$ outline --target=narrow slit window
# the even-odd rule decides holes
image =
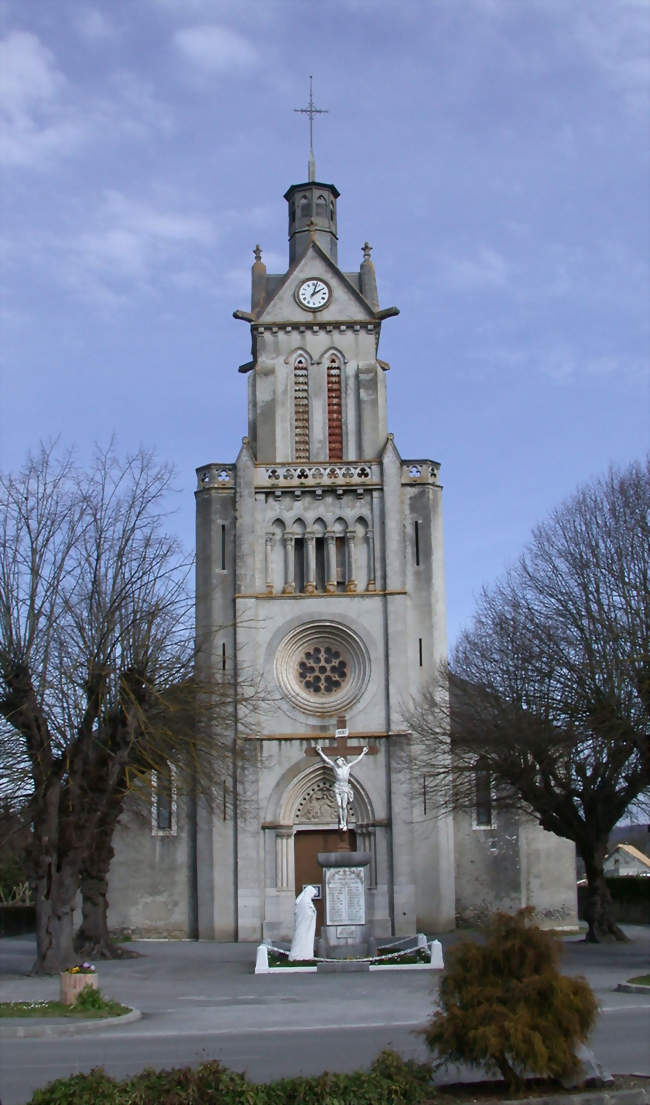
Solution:
[[[225,642],[222,642],[221,657],[222,671],[226,671],[226,646]]]
[[[294,573],[295,591],[299,593],[304,593],[305,589],[305,539],[301,537],[294,538]]]
[[[475,770],[475,815],[474,822],[476,828],[489,828],[493,826],[492,781],[488,763],[484,758],[480,758],[477,762]]]
[[[222,523],[220,529],[221,533],[220,548],[220,570],[226,570],[226,525]]]
[[[337,591],[345,591],[347,586],[346,557],[346,546],[345,537],[341,536],[337,536],[335,540],[336,570],[336,585]]]
[[[325,558],[325,538],[319,535],[315,540],[315,590],[324,592],[326,583]]]
[[[171,835],[175,833],[175,802],[173,767],[167,763],[154,773],[153,778],[152,828],[154,835]]]
[[[418,638],[418,648],[419,666],[422,667],[423,665],[423,645],[422,638]]]
[[[415,558],[415,562],[416,566],[420,566],[420,522],[416,520],[414,523],[414,536]]]
[[[337,358],[332,357],[329,362],[327,370],[327,409],[328,431],[328,460],[335,461],[343,459],[341,378],[341,368]]]

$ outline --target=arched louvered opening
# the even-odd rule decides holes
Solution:
[[[336,356],[330,356],[327,368],[327,404],[328,426],[328,458],[332,461],[343,460],[342,407],[341,368],[340,362]]]
[[[305,358],[299,355],[294,362],[294,440],[295,460],[302,461],[309,461],[309,397],[308,366]]]

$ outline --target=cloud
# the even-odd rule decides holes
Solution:
[[[58,71],[51,53],[33,33],[22,31],[13,31],[0,41],[0,100],[6,113],[14,118],[23,116],[52,102],[65,82],[62,74]]]
[[[0,41],[0,161],[8,165],[35,165],[52,156],[67,152],[77,147],[83,137],[84,129],[82,121],[67,112],[61,101],[67,82],[56,65],[53,55],[33,33],[22,31],[13,31]]]
[[[642,358],[628,355],[590,355],[577,350],[559,346],[537,354],[535,358],[537,371],[558,384],[566,384],[585,379],[614,379],[620,384],[624,378],[641,382],[646,379],[647,365]]]
[[[611,4],[590,6],[578,5],[573,13],[573,37],[590,60],[621,93],[630,106],[641,110],[647,119],[648,95],[650,84],[650,62],[647,51],[647,45],[650,34],[650,7],[645,0],[612,0]]]
[[[504,257],[496,251],[488,247],[481,247],[473,256],[452,258],[452,257],[443,258],[442,267],[449,285],[458,290],[467,290],[497,288],[503,287],[507,283],[509,272],[509,267]]]
[[[187,247],[201,247],[211,244],[215,237],[214,227],[207,218],[132,199],[117,191],[109,191],[105,195],[103,204],[95,219],[95,224],[61,247],[67,255],[67,282],[81,293],[99,299],[126,296],[133,284],[148,292],[159,281],[161,273],[166,272],[170,257],[182,253],[184,269],[188,270],[191,263]]]
[[[102,11],[94,7],[81,7],[74,12],[73,21],[75,28],[84,39],[92,43],[102,42],[114,36],[115,28]]]
[[[58,66],[52,52],[31,32],[13,31],[0,41],[0,163],[10,166],[40,169],[57,159],[76,153],[86,142],[99,141],[104,147],[123,136],[139,138],[155,129],[169,134],[173,129],[172,116],[169,109],[157,99],[150,86],[129,72],[120,71],[109,74],[107,95],[101,96],[68,81]],[[95,33],[99,33],[99,24],[92,19],[93,9],[85,9],[84,14],[91,17]],[[108,26],[104,20],[103,32],[108,33]]]
[[[173,37],[174,43],[185,59],[198,69],[211,73],[226,73],[247,69],[257,64],[259,56],[257,51],[247,38],[237,32],[215,24],[207,24],[188,27],[177,31]]]
[[[593,354],[568,342],[549,345],[527,342],[526,346],[491,346],[476,353],[476,361],[481,365],[489,364],[492,371],[501,374],[510,369],[517,377],[534,374],[539,377],[546,378],[556,385],[567,385],[582,381],[612,379],[619,387],[624,382],[645,384],[647,380],[647,363],[642,357],[627,353]]]

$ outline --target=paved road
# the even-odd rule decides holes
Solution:
[[[367,1065],[382,1046],[394,1046],[406,1056],[427,1057],[423,1043],[413,1031],[428,1018],[435,1002],[435,987],[428,972],[255,977],[250,973],[255,949],[246,945],[140,943],[135,946],[144,953],[141,959],[100,965],[103,986],[108,993],[143,1010],[142,1022],[78,1038],[12,1040],[0,1037],[0,1096],[4,1105],[23,1105],[34,1089],[57,1076],[101,1065],[120,1078],[148,1066],[169,1066],[215,1058],[258,1079],[297,1073],[318,1073],[326,1067],[342,1070]],[[581,942],[568,943],[564,966],[566,973],[587,975],[603,1008],[592,1043],[599,1059],[616,1073],[650,1073],[650,997],[615,992],[616,982],[649,971],[650,929],[633,930],[634,943],[623,947],[590,947]],[[0,1000],[56,994],[56,979],[26,979],[32,949],[28,940],[0,940]],[[458,938],[455,934],[444,941],[448,945]]]

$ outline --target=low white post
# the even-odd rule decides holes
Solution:
[[[428,942],[425,934],[421,933],[416,933],[417,947],[418,949],[423,948],[428,948]]]
[[[431,967],[437,969],[443,969],[444,967],[442,948],[441,944],[439,940],[433,940],[431,944],[430,963]]]
[[[258,946],[257,951],[256,958],[255,973],[264,973],[270,971],[268,960],[268,950],[267,945],[263,944]]]

